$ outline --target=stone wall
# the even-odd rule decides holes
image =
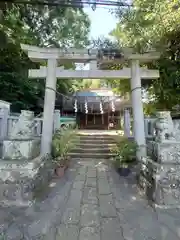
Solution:
[[[139,180],[139,184],[140,186],[143,190],[145,194],[152,203],[157,206],[166,207],[180,207],[180,165],[176,163],[164,162],[162,163],[156,162],[149,157],[146,157],[142,159]]]
[[[147,154],[148,156],[141,159],[141,163],[140,172],[138,179],[139,185],[141,189],[148,198],[155,206],[160,207],[169,208],[180,207],[180,142],[177,138],[178,132],[174,125],[172,129],[172,123],[170,120],[169,122],[165,120],[161,117],[160,119],[157,119],[156,126],[156,140],[148,142],[147,147]]]
[[[0,158],[4,159],[5,160],[20,160],[18,161],[25,160],[30,160],[35,158],[40,155],[40,144],[41,142],[39,137],[33,138],[35,139],[8,139],[3,141],[1,146],[1,143],[0,146]]]
[[[0,203],[11,205],[18,205],[27,204],[35,200],[35,196],[46,186],[48,181],[51,179],[54,172],[54,165],[50,155],[41,156],[40,151],[40,138],[34,135],[35,122],[34,113],[30,111],[21,111],[20,117],[14,126],[9,137],[1,142],[0,147]]]
[[[46,186],[47,182],[51,179],[54,172],[54,168],[52,160],[50,156],[46,155],[47,156],[39,156],[34,159],[30,161],[0,161],[0,203],[11,204],[19,204],[32,202],[34,200],[37,193],[42,190],[43,186]]]

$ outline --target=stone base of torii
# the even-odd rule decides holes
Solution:
[[[154,79],[159,78],[159,70],[149,70],[144,68],[140,68],[140,63],[150,61],[154,59],[158,59],[160,55],[155,52],[151,52],[143,54],[129,54],[124,53],[124,59],[129,61],[131,64],[130,68],[125,68],[121,70],[98,70],[96,66],[97,66],[97,55],[94,49],[93,54],[89,55],[88,50],[84,49],[78,50],[73,49],[66,52],[61,51],[60,49],[54,48],[41,48],[22,44],[21,47],[27,53],[29,58],[33,61],[39,62],[43,61],[47,61],[47,67],[42,67],[38,70],[29,70],[29,78],[46,78],[45,98],[44,105],[44,114],[42,135],[41,144],[41,154],[51,153],[51,146],[53,130],[53,120],[55,103],[56,91],[56,86],[57,78],[67,79],[68,78],[89,78],[100,79],[104,78],[113,79],[117,78],[122,79],[130,79],[131,83],[131,97],[133,112],[133,117],[134,121],[133,125],[134,133],[134,137],[137,143],[140,147],[139,157],[140,157],[146,154],[143,146],[146,144],[145,135],[144,122],[143,107],[141,91],[141,79]],[[63,70],[63,68],[58,68],[58,63],[64,64],[62,62],[67,60],[77,62],[90,62],[90,70]]]

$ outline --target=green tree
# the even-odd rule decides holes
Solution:
[[[179,25],[180,19],[180,4],[178,0],[171,1],[165,0],[133,0],[133,6],[135,7],[124,10],[119,9],[116,13],[118,20],[118,24],[111,34],[117,39],[120,47],[133,47],[138,52],[144,52],[150,49],[155,48],[162,53],[159,61],[155,61],[147,66],[150,67],[160,69],[160,79],[155,80],[150,82],[150,84],[145,84],[144,86],[154,98],[153,102],[157,108],[166,109],[171,109],[174,105],[179,104],[180,98],[180,62],[179,58],[180,44],[180,29]],[[123,81],[118,82],[116,81],[112,81],[116,88],[122,91],[128,91],[130,85]]]
[[[9,5],[4,5],[0,4],[0,15],[1,19],[0,24],[0,38],[3,39],[0,43],[0,92],[1,99],[13,102],[12,103],[13,111],[17,111],[23,108],[28,109],[38,109],[38,101],[44,97],[44,81],[39,79],[32,80],[28,79],[27,73],[29,68],[34,68],[39,66],[39,64],[32,63],[21,50],[20,43],[42,46],[66,48],[73,47],[85,47],[88,43],[88,35],[90,23],[88,16],[84,13],[83,9],[68,7],[55,7],[27,5],[17,5],[13,4]],[[59,92],[66,93],[73,90],[74,80],[62,80],[57,82],[57,89]],[[75,68],[75,66],[71,63],[67,63],[66,68]]]
[[[101,86],[102,81],[99,79],[83,79],[83,81],[82,81],[80,86],[79,88],[80,90],[87,89],[93,89],[100,88]]]

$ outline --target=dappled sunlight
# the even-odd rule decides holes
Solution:
[[[95,166],[97,168],[98,168],[99,171],[106,171],[108,167],[107,166],[105,162],[103,161],[98,162]]]
[[[97,167],[101,165],[102,163],[103,162],[100,162],[94,166]]]
[[[49,185],[50,188],[52,188],[56,186],[57,182],[51,182]]]
[[[76,172],[76,169],[70,167],[69,170],[71,172]]]
[[[131,197],[132,201],[136,201],[138,199],[134,196]]]

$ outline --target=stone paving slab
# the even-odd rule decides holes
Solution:
[[[79,240],[101,240],[100,235],[100,230],[94,227],[85,227],[81,229],[80,232]]]
[[[99,207],[97,205],[89,204],[84,204],[83,206],[82,204],[81,211],[81,226],[88,227],[95,226],[99,226],[100,224],[100,218]]]
[[[82,194],[82,190],[78,189],[71,189],[71,190],[68,201],[67,202],[67,207],[73,207],[80,206],[81,202]]]
[[[83,192],[83,196],[82,203],[85,204],[96,204],[97,206],[98,202],[97,193],[97,189],[95,188],[89,187],[85,187]]]
[[[81,212],[80,205],[78,208],[77,206],[73,208],[66,208],[66,209],[63,215],[62,219],[62,223],[67,224],[78,224],[80,220],[80,210]]]
[[[101,220],[103,221],[102,222],[101,227],[102,225],[101,234],[101,238],[104,240],[124,240],[122,233],[122,231],[120,223],[118,219],[119,218],[105,218]]]
[[[104,195],[109,194],[111,193],[110,184],[109,186],[109,181],[108,180],[104,178],[100,178],[99,180],[98,178],[98,191],[100,195]]]
[[[111,218],[112,217],[116,217],[117,215],[116,208],[115,208],[113,200],[112,195],[100,195],[99,197],[100,211],[101,217]]]
[[[75,164],[67,173],[63,179],[58,179],[50,184],[50,188],[49,193],[45,199],[39,201],[32,206],[19,210],[17,209],[12,211],[12,208],[0,208],[0,233],[5,233],[5,238],[2,240],[97,240],[176,240],[180,239],[180,209],[173,210],[153,209],[149,206],[147,201],[141,197],[136,187],[135,177],[132,175],[126,178],[122,178],[112,169],[103,163],[94,164],[94,160],[88,159],[85,167],[83,162]]]
[[[97,182],[96,178],[87,178],[85,184],[86,187],[92,187],[96,188],[97,186]]]
[[[84,172],[83,174],[81,173],[82,174],[78,173],[74,180],[75,181],[85,181],[86,177],[86,174]]]
[[[103,169],[104,170],[99,170],[97,174],[98,174],[98,178],[103,178],[107,179],[107,174],[105,170]]]
[[[62,224],[58,227],[56,236],[55,240],[78,240],[79,230],[79,228],[77,226],[65,225]]]
[[[74,180],[73,189],[82,190],[84,187],[84,181],[75,181]]]
[[[78,174],[83,175],[85,175],[86,177],[87,173],[87,168],[88,170],[87,166],[83,166],[79,168],[78,173]]]
[[[88,167],[87,176],[87,178],[96,178],[97,173],[96,172],[96,168],[90,167]]]

